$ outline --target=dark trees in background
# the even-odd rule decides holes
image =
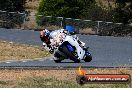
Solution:
[[[113,15],[114,17],[114,21],[116,22],[120,22],[125,24],[130,23],[132,23],[132,1],[130,0],[116,0],[116,9],[115,7]]]
[[[16,11],[23,12],[25,10],[24,6],[26,2],[26,0],[0,0],[0,10],[10,11],[11,13],[11,11],[15,12]]]
[[[41,0],[38,10],[38,14],[46,16],[58,16],[74,18],[86,19],[95,20],[110,21],[118,23],[122,23],[126,24],[128,23],[132,23],[132,0],[115,0],[114,4],[113,3],[111,7],[109,4],[108,7],[103,7],[99,6],[97,2],[95,1],[97,0]],[[116,6],[112,6],[114,5]]]
[[[20,27],[20,29],[22,25],[20,25],[24,23],[25,15],[26,14],[19,14],[19,12],[24,13],[25,11],[25,6],[24,6],[26,2],[26,0],[0,0],[0,10],[3,10],[1,11],[0,12],[0,20],[4,21],[6,23],[2,23],[0,26],[1,27],[12,28],[16,27]],[[6,11],[7,12],[2,12],[2,11]],[[16,13],[11,13],[11,12],[15,12]]]
[[[84,10],[86,5],[90,5],[92,3],[96,1],[94,0],[41,0],[38,10],[38,14],[41,14],[47,16],[45,15],[56,16],[60,16],[74,18],[80,18],[83,10],[83,8]]]

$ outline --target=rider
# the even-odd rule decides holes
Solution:
[[[51,53],[53,53],[53,49],[51,45],[50,36],[49,38],[50,33],[51,32],[46,29],[42,29],[44,30],[40,31],[40,38],[43,43],[44,48],[50,52]]]
[[[68,34],[72,36],[76,39],[77,39],[78,43],[83,47],[85,46],[85,43],[79,40],[79,39],[75,34],[75,28],[72,29],[72,31],[70,27],[69,29],[66,25],[65,29],[56,30],[51,32],[50,32],[46,29],[44,29],[44,30],[40,32],[40,36],[41,40],[43,43],[44,48],[50,52],[50,53],[54,53],[53,52],[54,47],[59,45],[59,42],[60,44],[63,40],[66,34]]]

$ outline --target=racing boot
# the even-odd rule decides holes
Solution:
[[[84,47],[85,45],[85,43],[79,40],[78,39],[78,43],[82,46],[80,47]]]
[[[83,49],[86,51],[88,51],[89,47],[84,47]]]

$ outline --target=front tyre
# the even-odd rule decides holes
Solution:
[[[87,55],[86,56],[84,59],[85,62],[90,62],[92,60],[92,56],[90,55],[91,56]]]

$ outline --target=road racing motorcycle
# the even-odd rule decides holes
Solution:
[[[77,40],[78,39],[76,39],[73,37],[69,35],[66,35],[62,43],[60,44],[59,45],[59,46],[54,49],[54,58],[53,58],[56,63],[60,63],[61,61],[65,59],[69,59],[75,62],[75,63],[79,63],[82,59],[83,60],[86,62],[90,62],[92,59],[92,55],[89,53],[88,48],[85,48],[80,45]]]

